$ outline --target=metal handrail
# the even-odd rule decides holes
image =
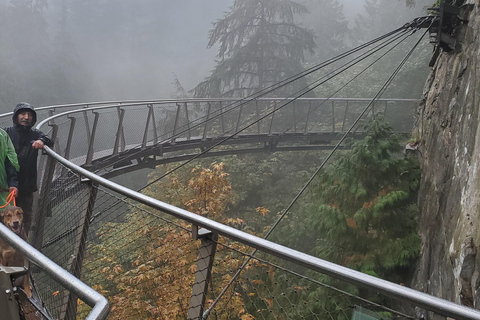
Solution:
[[[364,288],[372,289],[389,297],[413,303],[420,307],[441,315],[457,319],[474,320],[480,320],[480,311],[470,308],[409,288],[344,267],[306,254],[253,235],[244,232],[158,200],[147,196],[110,181],[94,174],[68,161],[46,146],[45,151],[48,155],[80,175],[89,179],[107,188],[146,205],[198,226],[237,241],[254,248],[316,271]],[[46,119],[36,127],[38,128],[50,120]]]
[[[65,287],[75,293],[89,305],[94,307],[87,319],[100,319],[108,314],[108,301],[98,293],[81,282],[77,283],[78,279],[51,261],[45,256],[22,240],[17,237],[10,238],[8,232],[4,234],[3,225],[0,229],[0,237],[6,238],[8,242],[12,241],[12,246],[24,253],[27,258],[33,263],[36,264],[45,271],[53,278],[65,284]],[[49,111],[46,119],[39,123],[36,127],[39,128],[46,123],[56,118],[79,112],[103,110],[114,108],[126,108],[140,106],[147,104],[151,105],[155,104],[159,105],[177,103],[181,104],[194,103],[237,103],[246,102],[250,100],[240,101],[236,99],[220,98],[216,99],[204,98],[192,98],[190,99],[164,99],[142,100],[116,101],[90,102],[40,107],[34,108],[38,113],[43,112],[42,118],[46,117],[44,112]],[[369,101],[369,99],[355,98],[298,98],[297,101],[308,101]],[[257,98],[256,101],[286,101],[293,100],[293,98]],[[412,102],[419,101],[416,99],[392,99],[386,98],[379,101],[394,101]],[[0,119],[5,119],[12,116],[13,112],[0,114]],[[207,228],[214,230],[216,229],[207,226]],[[77,290],[82,290],[82,292],[77,292]]]
[[[4,225],[0,223],[0,237],[6,241],[17,250],[23,253],[23,254],[28,260],[36,265],[51,277],[57,281],[70,291],[75,293],[79,298],[87,303],[92,309],[85,319],[88,320],[105,320],[109,312],[109,304],[107,299],[74,276],[48,258],[14,233]]]
[[[240,100],[224,98],[190,98],[186,99],[166,99],[121,101],[93,102],[78,104],[56,105],[48,107],[42,107],[36,108],[38,114],[37,120],[48,118],[52,120],[65,116],[74,120],[74,114],[82,113],[85,120],[86,132],[88,144],[88,151],[86,154],[86,165],[91,165],[94,160],[93,157],[98,156],[101,151],[106,151],[110,150],[113,152],[109,156],[115,155],[116,150],[103,145],[104,150],[96,150],[95,145],[95,133],[91,132],[87,117],[87,112],[94,114],[96,120],[98,116],[97,112],[112,109],[120,110],[124,113],[128,109],[146,106],[150,109],[154,105],[160,108],[164,106],[170,107],[174,104],[178,106],[182,105],[185,106],[185,115],[182,115],[182,120],[179,119],[179,109],[175,118],[175,125],[173,129],[173,136],[168,139],[163,139],[163,143],[167,143],[169,139],[172,145],[178,139],[187,140],[191,139],[191,129],[188,123],[188,116],[187,104],[194,106],[199,103],[210,105],[210,103],[219,103],[224,106],[220,108],[221,112],[215,111],[216,117],[220,116],[222,120],[222,125],[223,135],[230,133],[231,127],[226,133],[223,127],[223,113],[232,111],[246,103],[254,100]],[[271,102],[294,101],[298,102],[305,101],[311,104],[316,101],[320,103],[320,107],[326,101],[330,101],[333,109],[336,102],[346,103],[348,107],[349,102],[369,102],[370,100],[366,98],[295,98],[278,98],[260,98],[254,99],[258,114],[258,102]],[[420,101],[417,99],[407,99],[381,98],[377,102],[385,102],[385,111],[386,113],[388,103],[393,102],[410,103]],[[206,139],[205,135],[208,125],[201,116],[193,127],[198,128],[203,126],[204,135],[201,144]],[[141,145],[143,150],[146,146],[147,136],[152,128],[148,128],[148,121],[144,129],[144,140]],[[182,128],[180,133],[183,137],[177,137],[175,134],[179,126],[179,120],[183,123]],[[12,115],[12,111],[4,114],[0,114],[1,121]],[[270,136],[272,133],[273,123],[273,113],[270,122],[270,131],[264,133]],[[66,156],[70,150],[70,145],[71,141],[69,136],[67,143]],[[341,112],[341,105],[339,111],[343,114],[343,118],[346,122],[347,110]],[[118,130],[123,130],[123,125],[118,118]],[[309,133],[307,122],[305,122],[305,128],[302,133]],[[315,134],[325,131],[324,129],[313,129]],[[336,131],[334,119],[332,114],[332,121],[333,131]],[[225,112],[224,107],[231,101],[231,105]],[[153,133],[156,137],[158,133],[155,128]],[[260,130],[260,122],[258,122],[258,130]],[[167,137],[171,133],[164,133]],[[37,125],[38,129],[43,123]],[[239,120],[241,112],[238,112]],[[209,113],[206,118],[209,119],[210,115]],[[311,111],[311,107],[309,107],[309,114]],[[44,112],[48,110],[48,115]],[[346,124],[342,123],[342,128]],[[153,140],[157,142],[157,137]],[[73,126],[70,131],[73,132]],[[184,123],[186,119],[186,126]]]
[[[34,108],[38,112],[40,111],[73,108],[81,108],[76,111],[78,111],[84,108],[95,107],[107,107],[130,106],[149,104],[187,103],[206,102],[245,102],[250,100],[245,99],[244,101],[232,98],[186,98],[184,99],[164,99],[142,100],[111,101],[97,102],[77,103],[73,104],[57,105],[38,107]],[[283,98],[279,97],[277,98],[256,98],[251,100],[259,101],[290,101],[288,100],[297,101],[362,101],[367,102],[371,101],[371,98],[302,98],[304,97],[296,98]],[[392,101],[407,102],[417,102],[421,100],[417,99],[409,99],[387,98],[378,98],[378,102]],[[14,112],[9,112],[0,114],[0,119],[5,117],[12,116]]]

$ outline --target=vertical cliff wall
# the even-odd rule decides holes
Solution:
[[[466,16],[469,22],[459,24],[455,32],[457,40],[456,49],[450,52],[441,52],[436,61],[425,88],[423,104],[420,109],[417,127],[417,133],[421,142],[419,153],[423,170],[419,199],[422,215],[420,219],[420,231],[423,241],[422,253],[413,286],[418,289],[471,307],[480,308],[480,251],[480,134],[479,130],[480,114],[480,0],[468,0],[464,3],[471,6]]]

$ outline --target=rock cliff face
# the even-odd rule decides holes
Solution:
[[[466,4],[473,5],[467,16],[469,22],[460,25],[457,30],[457,45],[454,51],[441,53],[438,57],[425,87],[424,102],[420,108],[417,129],[418,136],[420,140],[419,155],[423,169],[419,200],[422,216],[420,220],[420,232],[423,242],[422,252],[413,287],[420,290],[461,304],[480,309],[480,162],[480,133],[479,129],[480,113],[480,0],[467,0]]]

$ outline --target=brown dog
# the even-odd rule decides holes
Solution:
[[[3,224],[24,240],[27,241],[26,233],[24,228],[23,217],[23,210],[19,207],[13,206],[9,206],[0,212],[0,219]],[[28,266],[27,262],[22,254],[16,250],[0,237],[0,263],[4,266],[8,266],[23,267]],[[23,287],[26,294],[31,298],[31,289],[29,281],[29,274],[18,278],[14,285]]]

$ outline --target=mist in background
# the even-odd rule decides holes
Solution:
[[[175,88],[173,82],[176,77],[186,88],[190,88],[203,79],[213,67],[216,53],[216,48],[207,49],[208,34],[213,22],[223,15],[232,2],[224,0],[192,1],[185,0],[175,1],[162,0],[158,1],[143,0],[139,1],[77,1],[71,3],[67,17],[66,32],[71,38],[81,62],[87,71],[99,85],[99,98],[103,100],[170,98]],[[62,28],[62,10],[63,0],[50,0],[50,5],[48,11],[49,31],[52,35]]]
[[[217,47],[207,48],[209,34],[214,22],[224,17],[233,4],[233,0],[135,0],[16,0],[12,1],[0,0],[0,111],[8,112],[20,101],[27,101],[36,106],[71,103],[127,99],[132,100],[177,97],[175,80],[187,91],[192,89],[210,74],[216,63]],[[426,14],[425,8],[430,3],[423,0],[416,0],[416,7],[406,8],[404,0],[298,0],[312,12],[298,17],[297,24],[314,31],[317,46],[316,53],[309,58],[311,63],[318,63],[347,48],[362,42],[370,36],[377,36],[394,29],[416,17]],[[371,21],[372,30],[355,36],[356,21],[361,14],[378,21]],[[365,1],[371,4],[385,3],[385,12],[379,12],[377,16],[365,9]],[[327,21],[332,6],[337,7],[334,22]]]

